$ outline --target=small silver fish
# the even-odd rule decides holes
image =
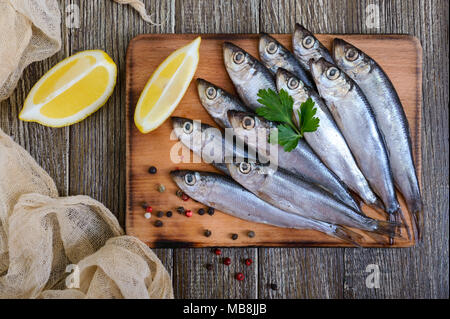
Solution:
[[[226,176],[214,173],[182,170],[177,170],[170,173],[172,178],[179,188],[190,197],[203,204],[217,209],[232,216],[248,221],[276,226],[284,228],[303,229],[314,229],[358,246],[357,241],[361,240],[361,236],[347,229],[332,224],[305,218],[295,214],[288,213],[273,206],[259,198]]]
[[[294,54],[301,64],[306,70],[310,71],[310,60],[316,61],[322,58],[331,63],[333,63],[333,58],[328,50],[311,32],[301,25],[297,23],[295,29],[292,39],[293,47]]]
[[[396,236],[396,231],[397,225],[393,223],[377,220],[364,216],[360,214],[341,202],[334,199],[330,194],[315,186],[302,180],[282,169],[274,170],[268,166],[255,163],[249,163],[242,161],[240,162],[227,163],[227,167],[232,178],[251,192],[262,199],[279,208],[285,211],[305,217],[339,225],[353,227],[383,235]]]
[[[275,123],[268,121],[263,118],[251,113],[230,110],[228,113],[229,120],[234,130],[235,135],[246,142],[251,147],[257,150],[259,154],[263,154],[267,158],[273,158],[269,147],[277,147],[277,165],[298,176],[306,181],[321,187],[347,205],[360,212],[360,207],[349,193],[347,188],[339,179],[317,156],[304,140],[300,139],[296,148],[290,152],[285,152],[283,148],[279,145],[272,145],[267,142],[271,130],[276,128]]]
[[[374,111],[378,126],[384,138],[395,183],[397,187],[403,195],[405,199],[409,210],[414,216],[414,230],[418,239],[420,236],[420,232],[422,204],[419,186],[412,154],[412,148],[408,122],[404,110],[397,93],[389,78],[380,66],[370,57],[361,50],[341,39],[335,39],[333,43],[333,52],[334,58],[338,66],[357,83],[367,98]]]
[[[200,78],[196,80],[198,92],[202,105],[213,118],[217,124],[223,128],[231,128],[231,125],[228,120],[227,113],[228,110],[249,111],[239,99],[227,92],[221,88],[205,80]]]
[[[224,173],[228,173],[224,164],[227,160],[231,160],[234,158],[246,159],[256,161],[255,152],[249,152],[238,144],[234,143],[232,135],[227,137],[218,129],[207,124],[180,117],[172,117],[172,123],[176,137],[180,140],[181,143],[192,151],[206,162],[213,165]]]
[[[310,75],[290,51],[275,39],[266,33],[261,32],[259,42],[259,56],[264,65],[275,74],[279,68],[283,68],[295,74],[302,82],[311,87],[316,87]]]
[[[272,73],[260,62],[254,57],[241,48],[229,42],[224,42],[223,49],[224,61],[226,69],[234,85],[239,96],[246,106],[254,111],[257,108],[261,107],[261,105],[258,101],[259,97],[257,95],[260,89],[271,89],[277,91]]]
[[[296,124],[299,125],[298,111],[302,103],[311,98],[317,110],[315,116],[320,119],[320,128],[314,132],[305,132],[304,137],[307,142],[324,163],[352,190],[359,195],[364,202],[371,206],[382,207],[382,205],[377,197],[371,189],[366,179],[357,164],[342,134],[336,124],[325,103],[318,93],[306,85],[298,78],[291,73],[281,68],[277,71],[276,81],[278,90],[285,89],[294,100],[294,107],[293,107]]]
[[[337,67],[322,58],[315,62],[312,62],[311,67],[312,74],[320,94],[325,101],[342,133],[360,168],[373,190],[382,200],[384,204],[386,212],[392,215],[397,212],[401,213],[399,204],[395,192],[392,174],[384,141],[376,122],[374,114],[372,109],[364,94],[356,83]]]

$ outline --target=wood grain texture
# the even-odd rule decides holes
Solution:
[[[275,33],[292,32],[295,22],[300,22],[316,33],[391,33],[416,35],[420,40],[423,50],[422,191],[425,208],[425,237],[422,245],[411,249],[282,249],[276,248],[248,250],[258,252],[259,257],[243,286],[231,279],[227,269],[217,263],[215,272],[204,271],[204,261],[215,261],[209,249],[157,249],[156,252],[170,272],[174,264],[174,284],[176,297],[237,298],[248,296],[274,298],[321,298],[332,297],[357,298],[449,298],[448,242],[449,234],[449,196],[448,75],[448,0],[330,0],[310,1],[278,0],[226,1],[215,0],[193,1],[166,1],[144,0],[157,21],[168,19],[162,26],[152,26],[142,21],[133,9],[103,0],[60,0],[61,12],[69,4],[79,4],[83,32],[65,28],[63,19],[63,47],[58,54],[42,62],[34,63],[26,69],[17,89],[9,99],[0,103],[0,126],[31,153],[56,181],[61,195],[68,194],[70,177],[70,193],[86,192],[99,198],[116,214],[123,224],[125,213],[125,157],[122,153],[125,142],[124,121],[117,128],[113,116],[125,117],[124,61],[128,41],[136,35],[143,33],[246,33],[264,31]],[[77,49],[94,47],[94,43],[109,52],[119,66],[120,76],[118,86],[108,104],[94,116],[100,116],[103,120],[89,120],[89,125],[81,130],[82,122],[68,129],[48,129],[37,124],[19,122],[17,115],[30,88],[51,66]],[[366,266],[371,263],[378,263],[382,272],[380,289],[369,289],[365,287]],[[366,23],[366,7],[370,4],[378,5],[380,16],[380,28],[367,28]],[[95,161],[106,157],[94,152],[82,154],[97,147],[108,150],[113,160],[104,162]],[[242,249],[230,249],[228,254],[238,254],[243,258],[248,254]],[[280,290],[274,291],[267,288],[268,281],[277,283]],[[87,135],[98,135],[89,139],[94,145],[88,145]],[[109,135],[99,132],[106,127]],[[110,143],[109,138],[114,138],[115,144]],[[76,155],[75,163],[69,158]]]
[[[190,43],[198,35],[153,35],[149,34],[136,37],[129,44],[126,61],[127,155],[127,204],[126,233],[137,237],[152,247],[176,247],[247,246],[316,247],[325,246],[346,247],[351,245],[320,232],[282,228],[244,221],[218,211],[213,217],[195,215],[190,218],[177,214],[165,223],[164,227],[157,228],[153,226],[155,218],[148,220],[144,218],[143,202],[149,202],[155,211],[175,211],[178,206],[182,205],[195,211],[204,205],[190,202],[185,203],[175,195],[177,187],[168,173],[176,168],[209,171],[213,170],[210,164],[196,162],[189,150],[183,147],[179,141],[173,137],[173,127],[170,119],[149,134],[141,134],[134,124],[134,111],[140,95],[150,76],[170,53]],[[421,78],[421,47],[417,40],[409,36],[357,35],[339,35],[345,40],[353,44],[374,58],[380,65],[391,79],[398,93],[410,125],[413,151],[417,158],[416,167],[419,174],[421,166],[420,160]],[[258,36],[245,34],[225,35],[207,35],[202,35],[202,41],[199,52],[201,58],[194,78],[203,78],[230,92],[234,92],[232,83],[227,74],[223,62],[222,44],[226,41],[231,41],[254,56],[258,56]],[[200,121],[217,127],[200,102],[195,81],[192,81],[183,98],[172,115]],[[364,237],[360,244],[365,247],[389,247],[388,242],[377,242],[366,233],[360,232]],[[395,241],[394,247],[414,246],[414,240],[408,239],[404,231],[403,237]],[[290,34],[272,35],[288,48],[292,40]],[[335,36],[321,34],[317,37],[326,47],[331,48],[331,42]],[[367,207],[363,207],[364,212],[369,216],[379,219],[385,219],[383,215]],[[150,175],[147,168],[154,164],[158,169],[158,174]],[[250,228],[259,235],[250,240],[246,235]],[[160,183],[166,186],[166,192],[159,193],[156,186]],[[214,235],[208,238],[203,235],[204,229],[210,229]],[[229,238],[232,232],[240,234],[240,238],[234,241]],[[404,202],[400,201],[403,212],[409,212]],[[387,51],[393,52],[387,59],[384,53]]]

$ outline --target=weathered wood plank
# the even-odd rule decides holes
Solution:
[[[180,298],[257,298],[257,266],[245,267],[240,260],[251,257],[256,263],[257,259],[257,249],[251,248],[249,249],[223,249],[224,255],[228,255],[233,259],[233,264],[230,268],[217,263],[214,271],[207,272],[204,265],[214,256],[209,249],[174,249],[174,285],[175,295]],[[202,2],[193,0],[183,1],[177,0],[176,5],[176,33],[253,33],[259,31],[259,1],[253,0],[244,2],[240,1],[206,1]],[[234,272],[238,270],[238,266],[245,269],[246,280],[242,283],[234,279]]]
[[[36,123],[29,123],[20,121],[18,117],[23,105],[25,99],[32,86],[55,64],[65,57],[67,52],[67,37],[66,30],[63,26],[61,30],[62,36],[62,47],[60,51],[46,60],[33,63],[25,69],[16,89],[10,97],[0,103],[0,126],[5,133],[11,135],[15,141],[25,148],[48,173],[54,179],[59,192],[63,196],[68,194],[68,157],[67,155],[69,146],[68,135],[68,128],[63,128],[57,129],[46,127]],[[65,1],[60,1],[60,10],[64,13]]]
[[[125,110],[125,60],[126,51],[129,41],[139,33],[170,33],[174,31],[174,1],[146,1],[148,11],[154,13],[153,19],[158,23],[162,22],[162,26],[154,26],[142,20],[137,12],[128,6],[119,5],[111,1],[98,0],[96,1],[73,1],[80,9],[80,27],[76,29],[70,29],[70,54],[89,49],[104,49],[118,65],[118,75],[117,84],[113,94],[106,104],[97,112],[82,122],[70,127],[70,140],[69,161],[70,173],[69,190],[70,194],[85,194],[91,196],[106,205],[118,218],[122,226],[124,225],[125,201]],[[155,250],[170,273],[173,267],[172,250]]]
[[[413,248],[393,250],[383,249],[363,250],[345,249],[345,288],[344,297],[350,298],[448,298],[448,213],[449,209],[448,200],[448,68],[442,68],[448,61],[448,1],[361,1],[346,13],[353,18],[353,29],[344,31],[366,33],[375,31],[381,33],[405,33],[415,35],[420,39],[423,49],[423,92],[422,153],[422,193],[424,204],[424,234],[423,243]],[[357,19],[369,3],[379,5],[380,13],[380,29],[367,28],[364,15]],[[380,289],[367,288],[365,284],[366,274],[365,269],[368,264],[377,264],[381,272]]]

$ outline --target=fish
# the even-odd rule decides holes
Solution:
[[[224,64],[229,76],[233,83],[240,98],[248,108],[254,111],[262,105],[258,102],[258,92],[262,89],[271,89],[276,91],[276,87],[272,73],[259,61],[254,57],[241,48],[229,42],[224,42],[223,47]]]
[[[303,67],[306,70],[310,71],[310,60],[316,61],[323,58],[330,63],[334,63],[332,56],[327,48],[308,30],[303,26],[296,22],[295,29],[292,39],[293,52],[295,56]]]
[[[369,184],[361,171],[346,142],[344,137],[337,126],[324,101],[315,90],[308,86],[300,79],[293,74],[284,69],[279,68],[276,76],[276,81],[278,90],[284,89],[294,100],[293,112],[296,124],[299,125],[298,111],[302,103],[309,98],[314,102],[314,106],[317,110],[315,115],[320,121],[320,128],[313,132],[305,132],[304,137],[306,141],[313,150],[319,157],[339,178],[346,185],[362,199],[367,205],[377,207],[383,207],[379,200],[370,187]]]
[[[292,174],[284,170],[279,168],[275,170],[269,166],[256,163],[250,163],[243,161],[238,161],[226,164],[231,177],[245,188],[260,198],[273,205],[285,211],[305,217],[330,223],[344,226],[353,227],[383,235],[398,236],[397,231],[398,224],[384,221],[380,221],[364,216],[341,202],[334,199],[330,194],[319,188],[298,178]]]
[[[321,161],[310,147],[303,139],[300,139],[296,148],[289,152],[285,152],[283,148],[279,145],[273,145],[267,142],[271,130],[276,128],[276,124],[252,113],[230,110],[228,112],[229,120],[234,130],[234,134],[266,158],[271,160],[275,158],[276,165],[298,176],[306,181],[323,188],[345,204],[360,212],[360,208],[358,204],[348,191],[348,189],[330,169]]]
[[[249,149],[245,149],[244,145],[233,142],[233,135],[228,136],[224,136],[219,129],[204,123],[181,117],[171,117],[173,128],[173,132],[183,145],[190,149],[207,163],[211,164],[224,173],[229,174],[224,163],[228,160],[230,161],[237,158],[242,159],[246,159],[249,161],[256,161],[256,151]]]
[[[177,170],[170,173],[171,177],[179,188],[190,197],[203,204],[212,207],[230,215],[247,221],[271,225],[284,228],[301,229],[313,229],[356,245],[361,238],[359,234],[339,226],[307,218],[286,212],[269,204],[235,182],[228,176],[209,172],[205,172],[184,170]]]
[[[393,175],[395,185],[404,196],[408,209],[413,214],[413,227],[416,238],[421,238],[420,232],[422,205],[420,190],[413,158],[409,125],[400,99],[391,81],[379,64],[364,52],[344,40],[336,38],[333,43],[333,56],[336,63],[362,90],[373,109],[378,126],[384,138]]]
[[[285,47],[267,33],[261,32],[259,42],[259,55],[262,62],[274,75],[279,68],[283,68],[293,73],[303,82],[310,87],[315,87],[314,81],[313,81],[309,72],[304,68],[293,54]]]
[[[404,219],[395,191],[392,173],[384,140],[377,124],[373,110],[359,86],[344,72],[334,65],[322,58],[317,61],[311,63],[311,71],[320,95],[325,101],[359,166],[374,192],[380,197],[391,220]]]
[[[203,79],[200,78],[196,80],[199,97],[201,102],[203,106],[206,110],[211,116],[218,125],[223,128],[231,128],[231,125],[228,120],[227,111],[231,109],[236,110],[243,111],[247,111],[249,110],[238,98],[219,87]]]

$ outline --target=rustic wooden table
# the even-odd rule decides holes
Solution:
[[[0,103],[0,127],[28,150],[56,181],[61,195],[87,194],[102,202],[116,214],[123,226],[125,207],[125,57],[128,42],[135,36],[142,33],[255,33],[262,31],[277,33],[291,33],[296,22],[300,22],[316,33],[394,33],[415,35],[420,39],[423,49],[423,75],[422,172],[425,228],[423,244],[409,249],[353,249],[269,248],[224,249],[224,254],[235,260],[251,257],[255,264],[244,271],[247,279],[243,282],[234,281],[235,266],[225,267],[218,265],[211,273],[205,270],[204,265],[215,258],[209,249],[155,249],[172,276],[176,298],[449,298],[449,201],[448,82],[449,78],[448,55],[448,0],[354,1],[323,0],[319,1],[281,1],[259,0],[238,1],[150,0],[145,1],[156,21],[163,21],[162,26],[153,26],[142,21],[136,12],[129,7],[103,0],[61,0],[63,47],[59,53],[43,62],[35,63],[26,69],[16,91],[9,99]],[[32,123],[18,121],[18,115],[27,93],[35,82],[55,63],[76,52],[87,49],[103,49],[111,55],[119,67],[119,78],[114,94],[102,109],[84,121],[69,128],[53,129]],[[379,288],[366,288],[366,267],[370,264],[377,264],[381,272]],[[80,23],[78,28],[67,28],[64,12],[69,5],[79,8]],[[365,9],[373,3],[379,8],[379,28],[375,28]],[[269,283],[278,283],[278,290],[270,290]]]

